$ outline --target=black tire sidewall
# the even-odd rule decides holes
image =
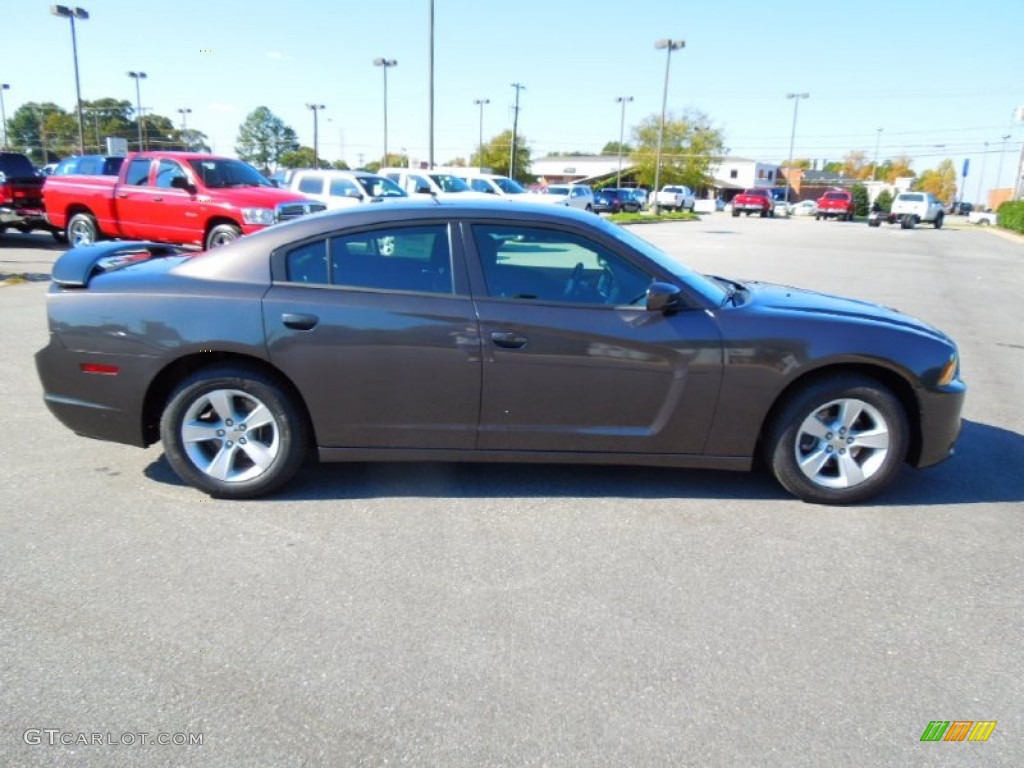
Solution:
[[[235,366],[220,366],[197,372],[182,382],[174,391],[168,400],[160,421],[160,435],[168,462],[181,479],[190,485],[217,498],[243,499],[266,495],[278,489],[291,479],[303,463],[306,453],[308,429],[304,418],[285,389],[272,378],[257,371]],[[251,481],[225,482],[210,477],[195,466],[186,454],[181,436],[181,425],[183,417],[197,398],[217,389],[233,389],[245,392],[262,401],[274,415],[277,422],[280,444],[278,454],[269,468]]]
[[[777,480],[786,490],[805,502],[836,505],[854,504],[865,500],[880,492],[895,479],[904,462],[908,448],[910,431],[908,419],[901,403],[889,389],[875,380],[862,376],[832,377],[809,384],[794,394],[778,413],[768,434],[766,460]],[[806,477],[797,464],[794,447],[797,430],[805,418],[824,404],[839,399],[859,399],[875,407],[886,421],[891,439],[889,452],[882,467],[867,481],[849,489],[833,489],[819,486]]]

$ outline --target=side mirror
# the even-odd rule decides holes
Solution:
[[[176,176],[171,179],[171,188],[184,190],[194,194],[196,189],[188,180],[185,176]]]
[[[649,286],[646,292],[646,310],[654,312],[665,312],[681,308],[682,304],[682,295],[680,290],[677,286],[662,282],[655,281]]]

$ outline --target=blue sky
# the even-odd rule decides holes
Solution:
[[[965,157],[971,160],[966,199],[993,185],[1002,158],[1002,184],[1008,185],[1024,135],[1024,124],[1012,122],[1014,109],[1024,104],[1024,0],[993,0],[984,4],[916,0],[804,3],[775,0],[641,0],[635,3],[607,0],[435,0],[435,162],[468,156],[477,143],[479,113],[473,99],[489,98],[483,114],[485,139],[512,125],[513,82],[523,83],[519,128],[537,158],[549,152],[596,151],[618,136],[620,111],[615,96],[633,96],[626,110],[626,127],[660,111],[666,53],[653,48],[658,38],[685,39],[686,48],[673,54],[668,102],[670,113],[697,107],[722,129],[731,154],[778,162],[788,155],[794,107],[786,92],[808,92],[811,98],[800,102],[795,155],[833,160],[856,148],[873,157],[880,127],[880,158],[909,153],[918,173],[950,156],[959,171]],[[141,0],[79,0],[92,18],[77,25],[83,99],[111,96],[135,101],[134,83],[125,71],[143,70],[142,106],[179,120],[178,108],[191,108],[187,124],[208,134],[217,153],[232,154],[239,125],[255,106],[266,105],[312,146],[313,118],[305,103],[320,102],[320,155],[354,164],[379,157],[383,150],[383,72],[371,62],[381,56],[399,61],[389,72],[389,149],[428,158],[428,0],[310,0],[292,3],[257,0],[178,0],[174,4]],[[70,110],[75,102],[69,23],[50,14],[48,1],[0,0],[5,42],[0,48],[0,80],[12,86],[3,94],[8,117],[25,101],[53,101]],[[1004,155],[1001,136],[1012,134]]]

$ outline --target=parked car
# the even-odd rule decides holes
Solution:
[[[790,205],[790,213],[794,216],[808,216],[815,215],[818,210],[817,203],[813,200],[804,200]]]
[[[649,205],[649,192],[644,188],[636,187],[634,188],[630,188],[634,198],[640,205],[642,210],[646,210]]]
[[[834,218],[846,221],[853,221],[855,213],[855,203],[850,192],[843,190],[831,190],[826,192],[818,198],[817,203],[816,220]]]
[[[281,221],[325,209],[324,204],[290,191],[276,188],[253,167],[238,160],[198,153],[176,152],[130,153],[117,176],[50,176],[43,189],[47,218],[54,228],[64,231],[72,245],[87,245],[105,237],[143,239],[213,248]]]
[[[773,202],[772,215],[776,217],[786,217],[790,216],[790,210],[788,197],[789,191],[784,188],[770,190]]]
[[[784,488],[807,502],[846,504],[867,500],[899,476],[903,463],[927,467],[948,457],[959,432],[965,386],[960,379],[957,347],[947,335],[896,310],[799,289],[697,274],[627,229],[583,212],[532,203],[440,202],[434,206],[407,202],[364,206],[293,220],[199,255],[155,243],[103,243],[68,251],[57,260],[47,301],[50,341],[35,357],[46,404],[59,420],[79,435],[139,446],[161,441],[169,465],[185,482],[220,498],[249,498],[273,492],[290,481],[313,444],[323,461],[438,460],[610,463],[747,470],[760,456]]]
[[[538,200],[542,202],[574,208],[590,212],[594,210],[594,195],[591,187],[581,184],[555,184],[544,188],[529,200]]]
[[[641,210],[641,205],[634,196],[631,190],[620,188],[604,188],[594,193],[594,211],[599,213],[604,212],[612,213],[627,212],[637,212]]]
[[[688,187],[680,185],[667,185],[654,194],[651,204],[668,211],[694,210],[696,199],[692,190]]]
[[[738,217],[742,212],[749,216],[755,212],[762,217],[772,216],[774,205],[769,188],[752,188],[745,190],[732,199],[732,217]]]
[[[48,226],[45,218],[43,200],[44,179],[39,176],[28,157],[23,154],[15,152],[0,151],[0,232],[9,227],[15,228],[23,232],[28,232],[34,229]]]
[[[59,162],[50,175],[56,176],[73,175],[98,175],[117,176],[124,161],[124,156],[109,156],[92,154],[92,155],[71,156]]]
[[[984,226],[995,226],[997,223],[997,213],[990,210],[983,211],[973,211],[968,214],[968,223],[976,224]]]
[[[696,200],[694,212],[701,213],[712,213],[726,210],[727,203],[720,197],[718,198],[704,198]]]
[[[932,193],[916,192],[903,192],[896,196],[888,213],[881,211],[876,204],[869,213],[868,224],[872,227],[879,227],[883,222],[890,223],[899,223],[902,229],[912,229],[918,224],[926,222],[932,224],[935,229],[941,229],[945,213],[941,202]]]
[[[404,168],[381,168],[377,173],[390,179],[411,196],[430,196],[440,199],[455,197],[459,199],[493,199],[492,195],[474,190],[460,177],[450,172]]]
[[[288,188],[309,198],[320,201],[329,209],[335,209],[384,200],[390,201],[409,198],[408,194],[390,179],[364,171],[357,171],[302,169],[292,174]]]
[[[500,197],[514,195],[526,194],[527,190],[517,181],[509,177],[496,174],[483,173],[469,169],[462,169],[452,172],[468,184],[471,189],[477,192],[496,195]]]

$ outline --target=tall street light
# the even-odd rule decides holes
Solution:
[[[976,201],[975,205],[979,206],[982,210],[985,206],[982,203],[982,184],[986,165],[989,143],[987,140],[984,144],[983,160],[981,172],[979,176],[976,197]]]
[[[489,104],[489,99],[475,99],[473,103],[479,107],[479,126],[478,161],[479,171],[483,173],[483,109],[484,105]]]
[[[666,67],[664,79],[662,107],[657,146],[654,192],[657,193],[660,186],[660,173],[667,101],[671,55],[674,50],[685,48],[685,41],[665,38],[655,42],[655,49],[667,49]],[[661,212],[656,201],[654,209],[656,214]]]
[[[996,188],[1001,188],[1001,174],[1007,146],[1007,141],[1011,138],[1011,134],[1002,135],[1001,139],[1003,143],[1003,147],[1001,153],[996,178]]]
[[[88,20],[90,15],[85,9],[78,7],[71,8],[63,5],[51,5],[51,11],[52,15],[69,18],[70,23],[73,47],[73,54],[76,90],[79,140],[79,150],[81,155],[85,155],[84,146],[84,126],[77,51],[77,43],[75,25],[75,19]]]
[[[6,83],[2,83],[0,86],[0,126],[3,130],[3,139],[2,148],[7,149],[8,144],[7,139],[8,137],[7,132],[6,119],[3,96],[3,91],[9,90],[10,85]]]
[[[624,120],[626,103],[634,101],[634,97],[630,96],[620,96],[615,99],[616,103],[621,103],[620,130],[620,135],[618,151],[618,165],[616,187],[621,187],[621,176],[624,134]]]
[[[144,151],[143,131],[142,122],[142,113],[140,89],[140,81],[147,78],[147,73],[140,71],[130,71],[126,74],[135,81],[135,85],[137,100],[137,107],[136,114],[137,118],[138,140],[138,151]]]
[[[187,115],[193,111],[189,108],[180,108],[177,110],[182,116],[182,137],[185,143],[186,150],[190,150],[190,143],[186,134],[187,130]]]
[[[789,151],[789,157],[786,176],[786,199],[787,205],[790,201],[791,191],[791,175],[793,171],[792,167],[798,109],[798,106],[801,99],[809,98],[809,93],[787,93],[785,98],[794,100],[794,110],[791,134],[791,139]]]
[[[306,105],[308,109],[312,110],[314,119],[314,140],[313,144],[314,154],[314,169],[319,169],[318,135],[318,111],[325,109],[325,104],[307,103]]]
[[[373,60],[374,65],[382,68],[383,72],[384,119],[384,148],[383,165],[388,166],[388,121],[387,114],[388,110],[387,87],[387,73],[388,69],[397,65],[397,60],[380,57]]]

